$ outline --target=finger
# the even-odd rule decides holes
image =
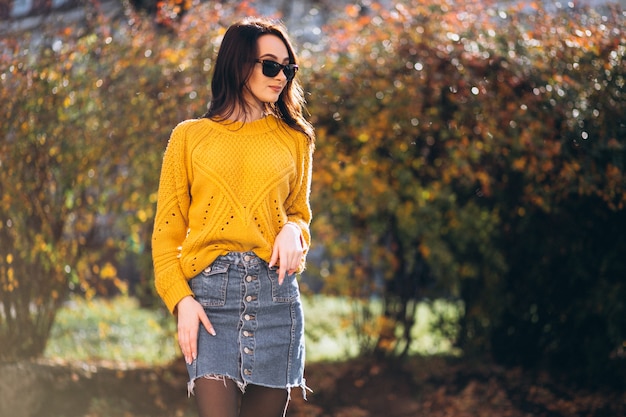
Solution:
[[[298,269],[300,263],[301,255],[296,254],[288,264],[289,266],[287,273],[290,275],[294,274]]]
[[[198,328],[194,329],[196,330],[192,330],[189,332],[188,353],[189,351],[188,363],[191,364],[197,357],[197,346],[198,332]]]
[[[278,274],[278,282],[281,286],[284,280],[286,271],[286,267],[281,264],[279,267]]]
[[[206,315],[203,310],[203,314],[200,316],[200,320],[207,331],[207,332],[213,336],[217,335],[216,334],[215,330],[207,315]]]
[[[271,268],[275,266],[277,262],[279,257],[278,255],[278,251],[276,247],[277,246],[274,246],[270,260],[268,264],[268,267]]]
[[[183,354],[184,358],[187,363],[191,363],[192,362],[190,349],[188,332],[182,328],[179,328],[178,337],[179,341],[179,345]]]

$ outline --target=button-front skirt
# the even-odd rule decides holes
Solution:
[[[204,308],[216,332],[216,336],[211,335],[200,324],[197,359],[187,367],[190,376],[189,391],[193,393],[194,381],[200,377],[221,379],[226,378],[234,380],[244,392],[247,383],[273,388],[284,388],[301,387],[305,394],[306,386],[304,376],[305,349],[303,328],[304,321],[298,283],[295,275],[286,276],[282,285],[278,285],[278,274],[275,268],[269,269],[267,263],[252,252],[233,252],[218,258],[200,274],[190,280],[190,286],[197,300]]]

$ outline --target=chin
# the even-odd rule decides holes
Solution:
[[[278,95],[274,95],[270,96],[266,102],[271,103],[276,103],[278,100],[280,96],[279,93]]]

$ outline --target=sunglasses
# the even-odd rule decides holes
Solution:
[[[277,62],[269,60],[257,60],[256,62],[262,64],[262,72],[264,76],[270,77],[274,77],[282,70],[284,73],[288,82],[293,79],[299,67],[295,64],[291,64],[283,65]]]

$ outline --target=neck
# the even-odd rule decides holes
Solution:
[[[254,105],[249,106],[245,109],[239,106],[237,106],[232,114],[229,118],[229,120],[234,121],[246,123],[247,122],[251,122],[262,119],[267,116],[264,106],[260,103],[254,103]]]

